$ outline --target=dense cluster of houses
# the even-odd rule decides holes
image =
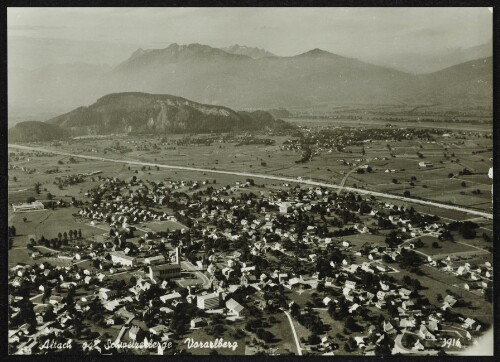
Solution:
[[[406,129],[398,128],[390,128],[370,129],[357,127],[351,128],[342,127],[341,129],[331,129],[315,131],[303,128],[303,133],[302,137],[289,139],[281,146],[281,150],[289,150],[301,153],[304,149],[313,147],[317,152],[321,152],[344,151],[346,147],[355,145],[360,146],[378,140],[390,141],[388,140],[399,141],[416,139],[425,140],[434,140],[433,135],[441,132],[438,130]]]

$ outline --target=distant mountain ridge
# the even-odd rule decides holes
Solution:
[[[371,62],[375,64],[379,64],[413,74],[424,74],[436,72],[457,65],[477,59],[482,59],[493,56],[493,49],[492,38],[490,40],[482,44],[470,47],[465,47],[446,49],[442,49],[431,56],[427,54],[422,54],[415,51],[404,51],[398,54],[393,54],[388,60],[385,54],[376,54],[372,56]]]
[[[493,101],[493,76],[492,72],[493,66],[493,61],[492,57],[482,58],[449,67],[440,71],[425,75],[416,76],[420,89],[426,90],[426,94],[420,94],[421,99],[430,102],[437,99],[443,103],[450,103],[459,100],[465,104],[480,104],[485,103],[485,100]]]
[[[222,48],[221,49],[231,54],[236,54],[248,56],[254,59],[258,59],[266,57],[270,57],[275,56],[274,54],[262,48],[254,47],[247,47],[249,46],[235,44],[231,46]]]
[[[228,53],[221,49],[217,48],[213,48],[209,46],[195,43],[187,45],[181,45],[174,43],[163,49],[149,49],[147,50],[139,49],[132,54],[129,59],[119,64],[114,70],[115,72],[132,67],[157,66],[166,63],[197,61],[203,61],[218,60],[221,58],[230,59],[234,60],[243,58],[250,58],[244,55]]]
[[[208,104],[226,104],[233,108],[266,108],[285,107],[291,105],[307,105],[331,100],[369,102],[388,102],[396,95],[400,98],[402,88],[407,87],[409,74],[373,65],[318,49],[313,50],[291,57],[267,57],[256,59],[243,55],[230,54],[222,50],[198,44],[180,46],[175,43],[164,49],[136,52],[112,71],[106,79],[106,84],[112,85],[113,90],[161,93],[173,93]]]
[[[233,109],[270,109],[296,107],[308,107],[326,103],[399,104],[417,105],[428,102],[446,104],[456,107],[491,107],[492,82],[479,81],[492,74],[491,56],[482,68],[466,68],[466,73],[455,72],[452,78],[439,76],[440,72],[416,75],[342,56],[316,48],[304,53],[291,57],[269,56],[256,58],[243,54],[232,54],[224,50],[200,44],[179,45],[172,44],[164,49],[135,50],[129,58],[110,70],[75,65],[67,67],[44,69],[28,72],[9,80],[9,108],[16,110],[24,106],[68,110],[83,104],[89,104],[98,98],[110,93],[125,92],[139,92],[157,94],[173,94],[205,104],[223,104]],[[440,81],[431,81],[437,77]]]
[[[265,130],[287,129],[293,127],[280,120],[275,120],[271,114],[263,111],[247,112],[236,112],[226,107],[202,104],[180,97],[170,95],[133,92],[111,94],[104,96],[88,107],[79,107],[70,112],[51,119],[45,122],[21,122],[9,130],[9,141],[15,142],[34,141],[45,141],[61,138],[69,135],[74,136],[120,133],[157,133],[161,134],[176,133],[192,133],[233,132]],[[34,135],[30,136],[30,127],[35,127]]]

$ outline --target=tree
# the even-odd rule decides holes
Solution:
[[[314,334],[310,334],[310,336],[308,338],[308,343],[312,345],[315,345],[320,343],[321,341],[320,337],[318,335]]]
[[[438,243],[437,242],[433,242],[432,245],[433,248],[439,248],[440,247]]]
[[[34,186],[34,191],[37,193],[35,194],[40,194],[40,190],[41,184],[42,183],[36,182]]]
[[[46,196],[46,197],[48,200],[52,200],[53,198],[53,196],[49,191]]]
[[[405,190],[403,195],[405,195],[403,196],[408,198],[412,196],[411,195],[410,191],[406,190]]]
[[[62,239],[62,234],[60,231],[58,234],[58,240],[61,241]]]
[[[299,315],[300,315],[300,308],[298,304],[295,303],[294,302],[290,308],[290,310],[291,316],[295,318]]]
[[[401,341],[403,346],[406,348],[411,348],[414,346],[418,339],[415,334],[406,333],[404,334],[403,335]]]
[[[345,328],[351,331],[355,331],[357,328],[358,327],[353,317],[352,316],[348,316],[345,321]]]
[[[26,201],[27,203],[31,203],[36,201],[35,197],[31,196],[27,198]]]
[[[81,239],[82,237],[82,233],[80,228],[78,231],[78,238]]]
[[[13,178],[14,183],[15,182],[17,182],[17,178],[15,175]]]
[[[390,347],[385,345],[379,345],[375,347],[375,355],[378,356],[388,356],[392,355],[392,351]]]
[[[486,301],[490,303],[492,303],[493,297],[493,288],[490,286],[488,286],[488,287],[484,289],[484,296]]]
[[[462,181],[461,185],[462,187],[466,187],[466,182],[464,181]]]

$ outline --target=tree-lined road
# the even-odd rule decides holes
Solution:
[[[29,151],[35,151],[56,154],[71,157],[75,157],[106,162],[109,162],[138,165],[189,171],[231,175],[252,178],[257,178],[287,182],[291,182],[313,186],[331,188],[339,190],[344,190],[377,197],[392,199],[409,203],[418,204],[456,211],[478,216],[493,220],[493,214],[482,211],[430,201],[404,197],[397,195],[350,187],[343,187],[339,185],[315,181],[270,175],[231,171],[218,170],[181,166],[167,165],[163,164],[132,160],[120,160],[88,155],[74,154],[55,150],[12,144],[8,144],[8,148],[14,148]]]

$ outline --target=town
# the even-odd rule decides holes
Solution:
[[[454,219],[438,216],[401,202],[387,201],[349,191],[247,178],[224,185],[216,178],[184,179],[158,178],[173,173],[158,171],[155,179],[149,179],[147,169],[137,173],[128,166],[130,177],[108,176],[101,170],[59,177],[52,187],[60,192],[89,183],[85,190],[68,198],[51,195],[50,199],[12,205],[11,252],[21,251],[20,238],[25,239],[25,262],[11,264],[9,276],[9,346],[11,353],[29,354],[77,352],[109,354],[124,351],[136,354],[174,354],[183,353],[332,355],[336,354],[387,355],[401,353],[452,354],[476,343],[493,322],[490,312],[492,297],[491,234],[485,227],[486,218],[466,216]],[[40,222],[52,213],[59,215],[62,220],[43,232],[37,226],[26,236],[23,229]],[[186,338],[198,341],[220,340],[232,348],[190,348]],[[11,153],[12,162],[27,162],[24,150]],[[65,348],[51,349],[49,344],[69,341]],[[35,153],[30,156],[55,160],[53,155]],[[67,164],[82,162],[75,158]]]

